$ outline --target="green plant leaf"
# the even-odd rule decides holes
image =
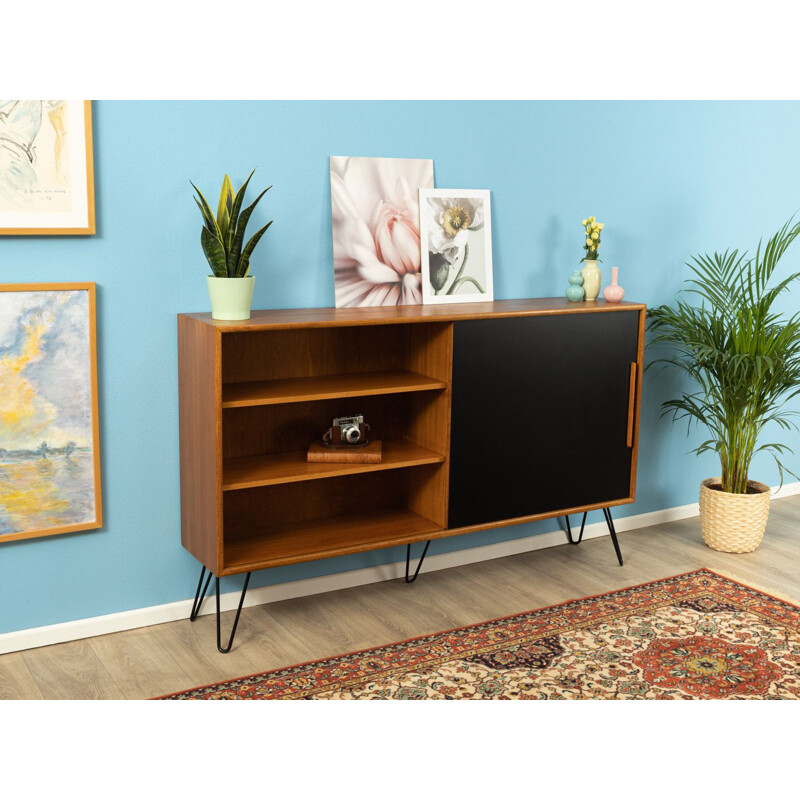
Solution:
[[[234,198],[230,212],[230,219],[228,229],[225,236],[222,240],[225,246],[226,253],[230,254],[234,234],[238,224],[240,210],[242,206],[244,197],[249,183],[255,171],[254,168],[237,192]]]
[[[241,213],[236,225],[236,230],[231,242],[231,246],[228,252],[228,266],[229,270],[233,270],[237,269],[241,258],[241,251],[244,239],[246,228],[250,218],[256,206],[264,195],[273,186],[271,186],[261,192],[254,202]]]
[[[687,264],[692,274],[683,289],[698,305],[679,299],[671,306],[664,305],[648,310],[649,349],[667,352],[647,365],[659,364],[681,371],[693,385],[694,389],[662,404],[662,416],[670,414],[674,420],[685,419],[690,427],[693,423],[707,427],[711,437],[691,452],[715,451],[719,454],[724,490],[745,493],[752,456],[763,449],[776,459],[783,480],[783,470],[789,471],[778,457],[791,452],[784,444],[773,442],[759,446],[758,440],[768,422],[785,429],[796,428],[795,412],[782,410],[786,402],[800,394],[800,313],[787,319],[774,309],[775,303],[800,277],[798,271],[769,286],[781,258],[800,233],[800,223],[794,225],[792,217],[766,244],[760,241],[753,258],[736,250],[696,255]]]
[[[219,239],[215,236],[204,226],[201,230],[201,246],[215,277],[229,277],[227,270],[227,265],[224,248]]]
[[[199,196],[200,199],[194,198],[201,211],[205,224],[209,231],[211,233],[221,239],[219,228],[208,204],[202,193],[194,184],[190,182],[193,187]]]
[[[239,262],[236,273],[238,277],[243,277],[249,268],[249,261],[253,251],[266,230],[271,226],[273,221],[270,221],[253,235],[245,247]]]
[[[219,228],[221,234],[220,239],[224,242],[228,230],[230,219],[230,210],[232,206],[232,200],[234,192],[230,178],[227,173],[223,180],[219,200],[217,214],[217,220]]]

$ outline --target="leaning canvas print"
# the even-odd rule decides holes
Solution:
[[[424,302],[432,304],[489,301],[493,299],[490,194],[488,190],[437,189],[420,190],[422,254],[422,281]]]
[[[333,247],[336,307],[422,304],[420,228],[418,190],[434,186],[433,160],[416,159],[341,157],[331,156],[330,161]]]
[[[22,284],[0,285],[0,479],[0,542],[96,528],[102,525],[100,485],[95,324],[95,285],[91,284]]]
[[[95,234],[91,111],[91,102],[80,100],[0,100],[0,234]]]

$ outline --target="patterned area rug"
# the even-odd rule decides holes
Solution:
[[[800,697],[800,608],[707,570],[703,570],[504,618],[372,649],[264,673],[170,695],[160,699],[753,699],[796,699]]]

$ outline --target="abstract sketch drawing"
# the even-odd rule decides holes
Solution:
[[[99,527],[101,523],[94,328],[94,284],[51,285],[0,286],[0,432],[0,541]]]
[[[50,100],[0,100],[0,233],[94,233],[90,104],[86,101]]]

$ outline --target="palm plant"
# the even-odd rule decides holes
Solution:
[[[758,443],[765,426],[773,422],[785,430],[798,428],[793,419],[797,412],[785,411],[785,403],[800,393],[800,313],[785,319],[774,308],[777,300],[799,276],[797,271],[770,287],[770,281],[783,254],[800,233],[800,225],[791,219],[765,245],[760,241],[754,258],[735,250],[694,257],[687,264],[694,274],[684,291],[700,299],[699,307],[680,298],[673,307],[662,306],[649,310],[649,329],[655,334],[650,345],[665,344],[671,348],[671,356],[652,362],[675,366],[695,381],[695,389],[663,404],[664,414],[672,413],[672,419],[688,418],[688,424],[703,424],[711,436],[691,452],[699,454],[710,450],[719,453],[722,472],[722,491],[740,494],[747,493],[748,474],[753,456],[762,450],[770,453],[777,463],[782,484],[785,471],[796,477],[780,458],[791,451],[782,442]]]
[[[216,219],[205,197],[195,185],[191,184],[199,196],[194,198],[203,216],[204,225],[201,231],[201,244],[205,255],[215,277],[242,278],[247,276],[249,270],[250,258],[260,239],[273,222],[271,221],[255,233],[243,248],[245,229],[256,206],[262,197],[272,186],[262,191],[253,203],[245,209],[241,210],[246,189],[255,170],[253,170],[238,191],[234,193],[232,184],[228,175],[225,176],[220,194]]]

